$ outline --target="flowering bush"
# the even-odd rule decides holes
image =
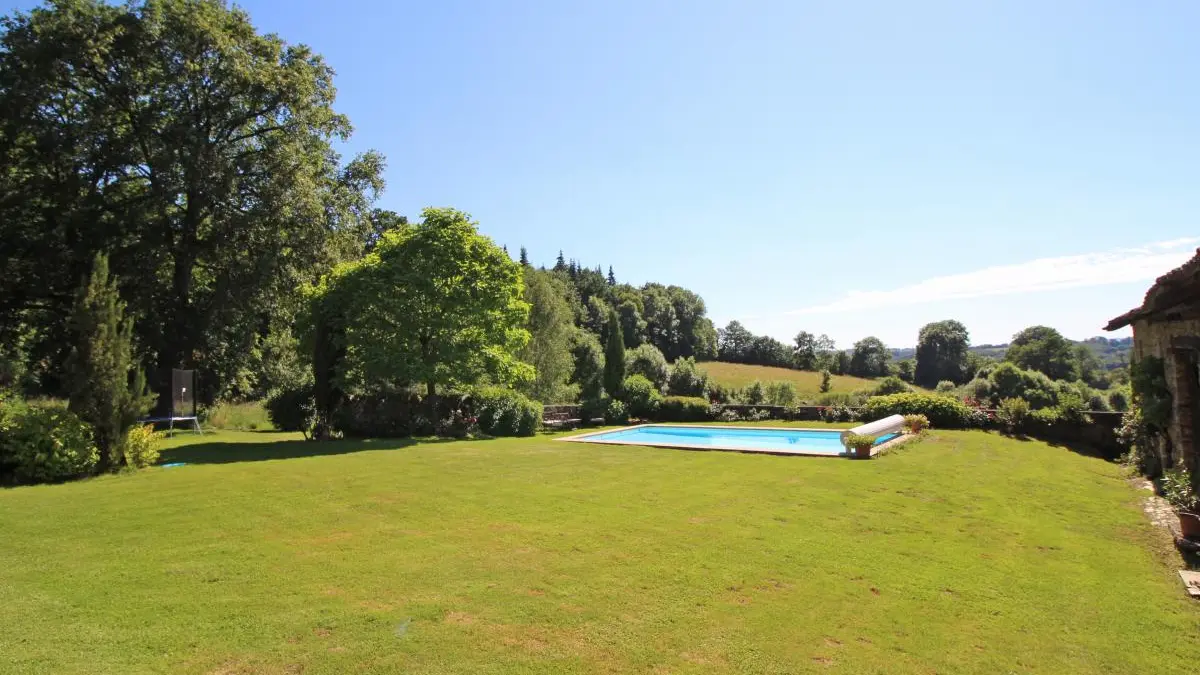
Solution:
[[[821,408],[820,413],[821,419],[826,422],[846,422],[855,420],[855,411],[847,406],[838,404]]]

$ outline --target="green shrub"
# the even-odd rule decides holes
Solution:
[[[728,388],[721,384],[716,382],[710,382],[708,386],[708,398],[715,403],[729,403],[735,400],[734,392],[737,390]]]
[[[667,361],[661,351],[652,344],[646,343],[625,352],[625,374],[630,375],[638,374],[643,376],[652,383],[660,392],[666,388],[670,372]]]
[[[533,436],[541,426],[544,409],[540,402],[532,401],[518,392],[501,387],[482,387],[473,392],[472,397],[475,414],[479,428],[484,433],[491,436]]]
[[[1111,409],[1115,411],[1124,412],[1129,410],[1129,392],[1124,388],[1118,388],[1110,391],[1108,395],[1108,402]]]
[[[1057,400],[1059,389],[1054,382],[1041,372],[1023,370],[1011,363],[1006,362],[998,365],[993,369],[989,377],[992,384],[992,399],[997,400],[1008,398],[1021,398],[1027,401],[1032,409],[1040,409],[1054,405]]]
[[[651,381],[639,374],[635,374],[626,378],[623,384],[623,398],[626,405],[628,415],[644,419],[649,419],[656,415],[662,402],[663,397]]]
[[[76,478],[93,472],[97,467],[99,452],[94,442],[92,428],[73,413],[61,407],[30,406],[19,400],[0,401],[0,482],[31,483],[52,482]]]
[[[604,419],[606,424],[614,425],[619,424],[627,424],[629,420],[629,414],[625,405],[622,401],[614,398],[610,398],[604,414]]]
[[[667,386],[667,390],[671,395],[703,397],[709,393],[710,384],[708,378],[707,372],[697,366],[693,357],[680,357],[675,362],[670,371]]]
[[[1188,472],[1182,468],[1165,472],[1161,480],[1160,490],[1164,499],[1175,509],[1182,512],[1195,513],[1200,510],[1200,497],[1195,492]]]
[[[984,406],[989,406],[995,404],[992,399],[993,393],[992,383],[989,379],[977,377],[964,386],[964,395]]]
[[[956,388],[955,383],[949,380],[943,380],[938,382],[935,388],[935,392],[943,394],[953,393]]]
[[[1022,429],[1027,423],[1030,417],[1031,408],[1028,402],[1021,398],[1014,397],[1001,400],[997,413],[998,420],[1010,431],[1016,431]],[[1052,412],[1048,414],[1056,416],[1056,413]],[[1048,421],[1043,417],[1042,422]]]
[[[914,434],[922,432],[930,426],[930,422],[927,416],[920,414],[909,414],[904,416],[904,426],[909,432]]]
[[[821,372],[821,381],[819,387],[819,392],[823,394],[831,392],[832,386],[832,373],[827,369],[823,369]]]
[[[759,405],[764,403],[766,399],[766,393],[764,385],[761,381],[755,380],[742,391],[741,398],[741,403],[752,405]]]
[[[707,400],[697,397],[690,397],[668,396],[662,402],[659,415],[663,421],[680,422],[690,422],[705,421],[710,419],[710,406]]]
[[[959,400],[950,397],[933,394],[911,392],[869,398],[865,403],[862,416],[866,420],[874,420],[896,414],[904,415],[915,414],[924,415],[934,425],[940,428],[965,428],[971,425],[971,409]]]
[[[158,444],[162,434],[155,431],[152,425],[136,425],[127,431],[121,447],[127,466],[135,468],[143,468],[154,465],[157,461],[159,456],[159,449]]]
[[[1083,398],[1077,393],[1072,391],[1060,394],[1058,402],[1053,408],[1059,421],[1074,424],[1084,424],[1091,423],[1091,418],[1086,414],[1087,404]]]
[[[793,383],[785,381],[773,381],[766,384],[764,388],[764,403],[768,405],[787,407],[793,405],[797,397],[796,389]]]
[[[308,436],[316,422],[316,408],[312,385],[302,385],[277,390],[270,395],[265,404],[267,415],[274,428],[284,431],[299,431]]]
[[[878,396],[909,392],[911,389],[901,378],[894,376],[888,376],[879,381],[878,385],[873,389],[873,394]]]

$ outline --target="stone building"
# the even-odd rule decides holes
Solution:
[[[1111,331],[1131,324],[1134,334],[1131,362],[1135,363],[1151,355],[1163,361],[1166,388],[1170,393],[1170,410],[1166,438],[1159,443],[1159,460],[1166,469],[1183,463],[1192,473],[1193,483],[1200,483],[1200,464],[1196,444],[1200,431],[1200,315],[1200,248],[1196,255],[1182,266],[1160,277],[1148,291],[1142,305],[1110,321],[1105,328]]]

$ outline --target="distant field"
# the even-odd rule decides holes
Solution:
[[[757,380],[764,382],[773,381],[785,381],[792,382],[801,394],[814,394],[819,393],[821,377],[820,373],[765,366],[717,362],[706,362],[700,366],[708,372],[711,379],[727,387],[743,387]],[[834,375],[832,382],[832,392],[851,392],[873,385],[872,380],[849,376]]]

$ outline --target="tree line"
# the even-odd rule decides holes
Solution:
[[[986,365],[1000,361],[1010,362],[1021,368],[1039,372],[1054,380],[1083,383],[1096,388],[1107,388],[1115,378],[1119,384],[1125,377],[1119,373],[1110,374],[1087,343],[1073,343],[1056,330],[1045,326],[1033,326],[1017,332],[999,360],[971,351],[968,329],[959,321],[945,320],[927,324],[920,329],[912,357],[893,361],[892,352],[877,337],[869,336],[858,341],[849,349],[839,349],[829,335],[800,331],[789,345],[769,336],[754,334],[736,320],[718,331],[717,356],[722,361],[845,374],[868,378],[895,376],[906,382],[932,388],[943,382],[960,385],[969,381]]]

